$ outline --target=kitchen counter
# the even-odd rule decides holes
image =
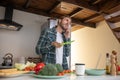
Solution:
[[[77,76],[73,74],[69,75],[66,76],[66,77],[58,79],[42,79],[33,77],[31,74],[26,74],[19,76],[15,77],[5,78],[0,78],[0,80],[103,80],[101,79],[106,80],[120,80],[120,75],[114,76],[107,75],[99,76],[86,76],[88,75],[82,76]]]

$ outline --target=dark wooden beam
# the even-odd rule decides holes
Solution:
[[[106,3],[102,4],[100,7],[100,11],[98,12],[102,12],[107,14],[107,11],[115,7],[116,6],[120,5],[120,1],[118,0],[106,0]]]
[[[120,15],[114,17],[112,17],[106,20],[113,23],[120,22]]]
[[[114,7],[106,11],[105,12],[105,13],[110,14],[115,12],[120,11],[120,4],[118,5],[117,5]]]
[[[31,0],[26,0],[24,6],[23,4],[23,8],[26,8],[24,9],[28,8],[31,2]]]
[[[103,0],[95,0],[92,4],[95,5],[93,4],[97,4]]]
[[[23,11],[32,13],[44,16],[49,17],[53,17],[57,18],[63,15],[56,13],[49,14],[49,13],[44,11],[40,9],[32,8],[28,7],[27,9],[22,8],[24,7],[17,6],[13,8],[16,9]],[[73,23],[85,26],[95,28],[95,24],[93,23],[84,23],[83,21],[76,19],[72,18],[72,23]],[[5,6],[4,5],[4,7],[5,7]]]
[[[48,13],[45,11],[41,9],[28,7],[29,8],[25,9],[19,6],[18,6],[14,9],[22,10],[23,11],[32,13],[40,15],[47,16],[49,17]]]
[[[120,17],[120,10],[111,14],[102,14],[106,20],[108,20],[112,22],[116,22],[120,21],[119,19]]]
[[[89,22],[86,23],[78,19],[72,18],[72,23],[73,23],[86,26],[94,28],[96,28],[95,23],[87,23]]]
[[[78,13],[78,12],[82,10],[82,8],[78,8],[71,13],[69,15],[72,17]]]
[[[57,1],[56,2],[48,12],[48,13],[52,13],[53,11],[61,2]]]
[[[93,15],[84,19],[84,20],[82,21],[87,22],[96,17],[100,16],[100,14],[97,14],[97,13]]]
[[[84,8],[89,9],[93,11],[98,12],[97,6],[90,6],[88,2],[84,0],[58,0],[56,1],[71,3],[69,4],[74,4],[80,7],[80,8]]]
[[[120,27],[118,27],[116,28],[112,29],[116,32],[120,32]]]
[[[72,23],[79,24],[77,25],[82,25],[88,27],[96,28],[95,23],[90,23],[88,22],[86,23],[79,19],[74,19],[76,18],[71,17],[72,21]],[[53,17],[57,18],[63,15],[57,13],[53,13],[48,17]]]

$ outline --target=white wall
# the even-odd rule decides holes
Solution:
[[[12,31],[1,29],[0,30],[0,63],[2,63],[3,59],[2,59],[5,54],[7,53],[11,53],[13,54],[15,59],[19,57],[25,56],[26,57],[30,57],[28,56],[32,57],[37,56],[35,52],[35,47],[39,38],[41,29],[41,25],[45,22],[46,22],[48,18],[43,16],[38,15],[25,12],[17,10],[14,10],[13,17],[13,21],[17,22],[23,25],[23,28],[19,31]],[[5,8],[1,7],[0,8],[0,19],[3,19],[4,17]]]
[[[106,53],[111,53],[113,49],[117,51],[119,54],[120,52],[120,44],[115,37],[108,26],[105,21],[103,21],[97,24],[97,28],[92,28],[86,27],[76,31],[72,32],[72,40],[74,40],[76,41],[72,43],[71,56],[73,57],[71,58],[72,62],[71,67],[72,65],[72,69],[75,69],[74,64],[77,63],[84,63],[86,64],[86,68],[95,68],[99,57],[100,55],[101,54],[102,54],[99,65],[98,64],[98,68],[105,68],[105,57]],[[120,58],[120,53],[118,57]]]

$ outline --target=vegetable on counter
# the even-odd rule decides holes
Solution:
[[[57,64],[50,64],[50,63],[45,65],[43,62],[41,62],[36,64],[32,62],[28,62],[25,64],[19,63],[15,63],[15,69],[21,71],[35,71],[35,74],[39,75],[48,76],[63,76],[64,74],[71,73],[71,70],[64,70],[62,66],[63,65]]]
[[[52,64],[48,63],[50,64],[46,64],[42,69],[37,72],[37,75],[50,76],[63,76],[64,74],[71,73],[71,70],[63,70],[63,67],[59,64]]]
[[[73,72],[72,71],[68,69],[69,70],[63,70],[63,71],[58,73],[57,75],[59,76],[63,76],[65,74]]]
[[[55,64],[56,68],[57,68],[58,72],[62,72],[63,71],[63,67],[59,64]]]
[[[41,75],[43,75],[46,76],[44,75],[49,76],[53,76],[57,75],[58,71],[55,65],[53,64],[46,64],[44,68],[41,70],[40,71],[38,74]]]
[[[15,68],[21,71],[23,70],[28,71],[34,71],[34,67],[37,65],[35,63],[27,61],[27,63],[25,64],[19,63],[15,63]]]
[[[37,65],[35,63],[27,61],[26,66],[24,70],[27,71],[34,71],[34,67]]]
[[[41,63],[37,63],[35,67],[34,68],[35,73],[38,74],[42,68],[44,68],[45,65],[42,61]]]
[[[26,65],[21,63],[15,63],[15,67],[17,70],[21,70],[25,69]]]

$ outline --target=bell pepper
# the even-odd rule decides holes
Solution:
[[[42,61],[41,63],[37,63],[35,67],[34,68],[35,74],[38,74],[39,72],[45,65]]]

